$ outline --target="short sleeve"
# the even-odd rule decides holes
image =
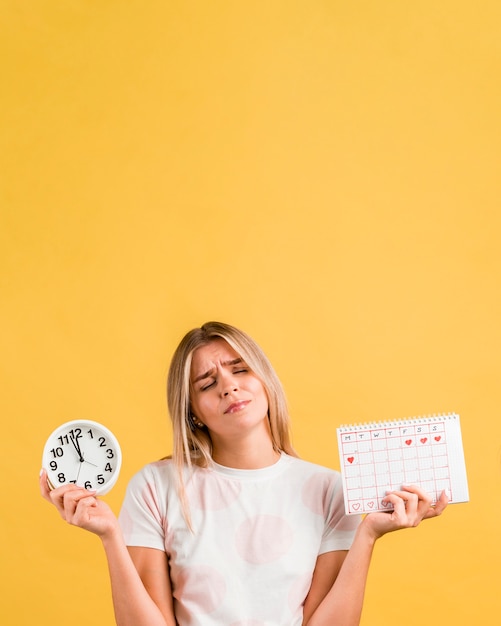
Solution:
[[[340,550],[347,550],[351,547],[355,533],[362,519],[360,515],[353,515],[347,516],[345,513],[344,501],[341,477],[338,472],[333,472],[326,488],[324,503],[325,505],[325,527],[319,552],[320,554],[331,551]]]
[[[151,467],[147,466],[135,475],[129,483],[119,516],[119,522],[127,545],[155,548],[165,551],[165,494],[162,498],[159,492],[159,481]]]

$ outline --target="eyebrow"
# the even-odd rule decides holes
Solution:
[[[192,384],[193,384],[211,376],[214,371],[215,367],[196,377],[192,382]],[[238,357],[238,358],[227,361],[222,362],[221,365],[226,366],[230,366],[238,364],[243,362],[242,358]]]

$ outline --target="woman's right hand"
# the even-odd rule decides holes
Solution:
[[[94,492],[72,484],[67,484],[52,490],[48,487],[46,470],[42,470],[40,477],[40,488],[42,497],[55,506],[63,519],[69,523],[94,533],[102,538],[113,533],[119,528],[117,519],[108,505],[96,497]]]
[[[375,540],[387,533],[404,528],[416,527],[424,520],[439,517],[447,507],[449,500],[444,490],[436,503],[432,506],[432,499],[424,490],[414,485],[406,485],[400,490],[389,492],[382,501],[393,505],[393,510],[384,512],[377,512],[368,514],[361,524],[370,530]]]

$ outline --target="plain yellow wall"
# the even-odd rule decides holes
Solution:
[[[164,397],[165,377],[171,353],[184,331],[213,317],[241,326],[259,341],[275,364],[289,395],[297,449],[304,458],[338,468],[335,428],[342,423],[409,416],[454,410],[461,414],[471,502],[452,506],[442,519],[383,539],[375,552],[362,625],[499,624],[501,459],[500,334],[500,110],[501,4],[496,0],[404,3],[400,0],[218,1],[0,1],[1,125],[0,176],[0,290],[1,410],[0,466],[2,471],[0,623],[7,625],[110,625],[113,621],[105,561],[97,538],[64,524],[38,494],[37,481],[45,437],[61,422],[78,417],[102,421],[118,435],[124,451],[123,475],[107,499],[117,512],[128,480],[142,465],[171,451],[171,441]]]

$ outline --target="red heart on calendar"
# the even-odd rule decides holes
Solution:
[[[423,445],[425,443],[427,442],[427,438],[421,438],[420,441]]]
[[[360,508],[360,503],[354,503],[352,506],[353,510],[358,511]]]
[[[435,436],[434,438],[437,442],[441,440],[441,436]]]
[[[406,445],[410,446],[412,442],[412,441],[413,440],[409,439],[405,441]]]
[[[354,461],[354,457],[348,457],[347,460],[351,465]]]
[[[368,501],[367,506],[372,509],[374,506],[374,502],[369,502]]]

